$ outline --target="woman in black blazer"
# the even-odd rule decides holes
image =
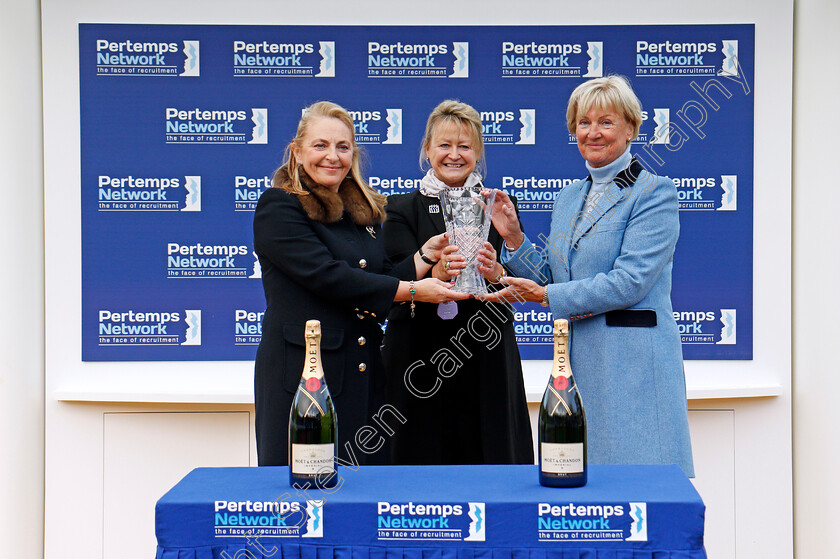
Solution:
[[[383,358],[388,376],[387,398],[408,418],[392,438],[392,459],[396,464],[443,464],[534,463],[533,445],[519,352],[515,339],[513,316],[509,305],[482,302],[475,299],[442,304],[421,302],[412,313],[406,304],[395,305],[389,314],[383,350]],[[389,196],[384,230],[386,251],[392,260],[399,261],[416,252],[424,240],[446,231],[437,194],[444,188],[482,184],[475,165],[483,158],[482,126],[479,115],[472,106],[448,99],[436,107],[428,120],[420,158],[431,166],[416,193]],[[503,241],[495,229],[491,228],[486,249],[479,258],[485,278],[496,282],[505,271],[495,260]],[[426,272],[426,277],[448,281],[463,265],[463,259],[451,245],[442,251],[441,260]]]
[[[362,180],[352,118],[342,107],[325,101],[309,106],[301,119],[295,139],[287,147],[284,165],[275,172],[272,187],[262,194],[254,215],[254,246],[260,262],[267,305],[255,366],[256,437],[259,465],[285,465],[288,461],[288,422],[291,403],[301,376],[304,360],[304,324],[309,319],[319,319],[322,327],[322,361],[338,419],[338,457],[356,463],[386,462],[385,448],[391,426],[402,421],[399,411],[381,407],[384,373],[379,350],[382,336],[381,325],[393,301],[407,301],[409,306],[421,301],[444,302],[469,297],[451,291],[448,284],[437,279],[421,279],[431,266],[423,260],[438,259],[446,241],[443,236],[435,236],[394,268],[385,253],[381,233],[385,199]]]

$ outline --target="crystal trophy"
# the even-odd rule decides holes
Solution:
[[[449,237],[449,242],[457,247],[466,260],[466,266],[457,277],[452,290],[458,292],[480,295],[488,293],[484,279],[478,269],[479,264],[477,258],[479,251],[488,237],[496,191],[494,190],[486,197],[481,194],[483,187],[474,185],[473,187],[445,188],[439,193],[444,220]]]

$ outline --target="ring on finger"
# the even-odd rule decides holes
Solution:
[[[444,267],[445,271],[449,271],[450,267],[449,261],[447,261],[444,263]]]

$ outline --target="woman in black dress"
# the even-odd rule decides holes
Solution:
[[[397,429],[392,441],[392,461],[397,464],[472,464],[533,463],[533,445],[519,353],[515,340],[513,315],[508,304],[488,303],[472,299],[448,303],[418,303],[413,318],[407,304],[396,304],[389,314],[383,350],[383,358],[388,377],[387,398],[408,420]],[[481,178],[476,172],[476,166],[483,158],[482,126],[478,112],[469,105],[448,99],[438,105],[429,117],[421,151],[421,160],[431,166],[416,193],[389,196],[384,231],[386,252],[393,261],[399,261],[417,252],[424,240],[446,231],[437,194],[444,188],[481,185]],[[495,259],[504,240],[491,228],[486,248],[480,258],[485,279],[495,283],[506,272]],[[463,259],[451,245],[443,250],[440,258],[424,276],[448,281],[463,264]]]

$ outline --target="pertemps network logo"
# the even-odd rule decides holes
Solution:
[[[126,346],[168,346],[177,345],[194,346],[201,345],[201,310],[189,309],[182,311],[151,311],[139,312],[134,310],[114,311],[101,309],[98,313],[98,345],[111,347]]]
[[[355,140],[357,144],[376,144],[395,145],[402,144],[403,124],[403,112],[401,108],[386,108],[382,110],[348,110],[354,121],[355,133]]]
[[[520,109],[511,110],[481,111],[480,116],[483,126],[484,144],[521,145],[534,145],[536,136],[536,109]]]
[[[464,538],[467,541],[485,541],[486,535],[485,516],[485,503],[479,502],[468,502],[468,508],[469,512],[468,515],[471,521],[468,528],[468,536]]]
[[[645,503],[624,503],[588,505],[537,503],[536,528],[538,541],[574,540],[625,541],[645,541],[647,537],[646,525],[647,523]]]
[[[397,503],[379,501],[377,505],[377,520],[370,525],[375,531],[375,538],[380,541],[399,540],[422,541],[485,541],[485,503],[476,502],[439,504]]]
[[[136,177],[132,175],[124,176],[98,175],[97,179],[98,195],[97,200],[99,212],[126,211],[135,212],[174,211],[197,212],[201,211],[201,176],[195,175],[179,177],[175,176]]]
[[[630,527],[630,534],[625,541],[647,541],[648,537],[647,529],[648,525],[646,502],[629,502],[629,515],[632,520]]]
[[[195,40],[172,41],[166,42],[96,39],[96,75],[125,76],[138,77],[147,76],[198,77],[200,73],[200,42]]]
[[[252,41],[234,40],[232,47],[234,77],[302,77],[306,78],[317,77],[335,77],[335,41],[324,41],[297,43],[280,43],[265,41]]]
[[[716,75],[734,77],[739,77],[738,59],[738,40],[721,40],[719,45],[717,41],[695,42],[684,42],[667,40],[661,41],[637,40],[636,45],[636,75],[648,77],[654,76],[678,76],[691,77]]]
[[[670,128],[670,108],[654,108],[652,119],[648,111],[642,111],[642,117],[643,121],[638,136],[633,142],[637,144],[668,144],[670,140],[669,128]]]
[[[261,502],[213,500],[214,534],[215,538],[227,538],[243,535],[243,526],[257,527],[247,533],[266,538],[286,537],[323,538],[324,511],[322,501],[308,500],[304,508],[303,503],[285,501]]]
[[[678,193],[680,211],[737,211],[737,175],[721,175],[719,179],[713,176],[703,177],[694,177],[672,178]]]
[[[165,110],[165,138],[167,144],[268,144],[268,120],[266,108],[236,109],[204,109],[200,108],[184,109],[169,106]]]
[[[271,177],[266,175],[258,176],[236,175],[234,178],[234,211],[254,212],[259,199],[263,192],[272,186]]]
[[[166,278],[196,278],[200,279],[215,278],[260,278],[258,261],[246,245],[227,245],[200,243],[185,244],[177,242],[168,242],[166,246],[166,257],[167,267]]]
[[[722,50],[724,57],[717,75],[735,77],[739,77],[739,66],[737,61],[738,57],[738,40],[722,40]]]
[[[244,309],[236,309],[234,312],[234,345],[241,346],[254,346],[260,343],[262,331],[262,323],[264,312]]]
[[[523,177],[506,176],[501,176],[501,190],[510,196],[516,196],[518,200],[518,211],[523,212],[544,211],[550,213],[553,209],[553,201],[561,189],[573,183],[578,179],[570,178],[542,177],[530,176]],[[553,335],[553,325],[547,333]]]
[[[469,42],[435,43],[384,43],[369,41],[367,45],[368,78],[469,78]]]
[[[705,311],[674,311],[674,317],[677,322],[683,344],[700,345],[735,345],[737,341],[736,333],[737,321],[737,309],[720,309],[717,313],[713,310]]]
[[[603,41],[589,41],[585,43],[524,43],[504,41],[501,46],[501,77],[512,77],[591,78],[603,76]]]

